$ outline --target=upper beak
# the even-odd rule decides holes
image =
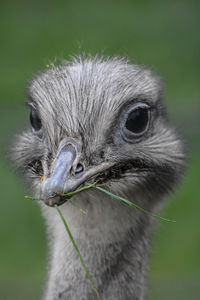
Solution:
[[[82,184],[86,182],[90,178],[110,168],[113,164],[106,162],[98,166],[94,166],[90,168],[84,169],[82,166],[81,172],[76,173],[76,167],[79,162],[77,160],[80,155],[78,148],[75,142],[67,142],[63,141],[65,142],[61,142],[57,155],[54,161],[52,171],[50,175],[45,177],[41,183],[41,196],[44,200],[46,204],[50,206],[59,205],[66,201],[67,197],[64,198],[60,196],[69,192],[74,191]]]

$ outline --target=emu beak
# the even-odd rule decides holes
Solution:
[[[113,166],[113,164],[107,162],[103,163],[99,166],[95,166],[87,169],[88,170],[82,170],[77,176],[74,170],[74,163],[77,157],[77,146],[72,142],[68,143],[64,142],[59,147],[57,156],[54,161],[52,171],[50,176],[44,177],[41,183],[41,196],[45,203],[49,206],[54,206],[55,204],[60,205],[67,201],[67,196],[63,198],[63,194],[76,190],[80,185],[84,183],[90,178],[100,173]]]

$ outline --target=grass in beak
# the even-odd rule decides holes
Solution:
[[[83,259],[78,247],[72,235],[68,225],[64,217],[63,216],[61,211],[57,205],[53,206],[55,207],[59,214],[63,222],[67,232],[77,253],[80,259],[82,265],[84,269],[86,274],[92,285],[93,289],[95,292],[97,296],[98,300],[101,300],[100,294],[99,293],[95,286],[94,282],[91,275],[88,270]]]
[[[168,219],[152,213],[146,210],[135,204],[124,198],[114,194],[97,185],[93,187],[103,192],[120,201],[127,205],[131,206],[149,215],[150,215],[150,216],[162,221],[171,222],[176,222],[176,221]]]
[[[85,190],[96,186],[98,182],[94,182],[93,184],[88,184],[79,189],[76,190],[72,192],[65,193],[62,195],[66,196],[70,196],[69,197],[77,193]]]
[[[83,209],[73,201],[70,199],[68,199],[69,202],[81,212],[81,213],[86,214],[86,211]]]
[[[81,212],[81,213],[86,214],[86,211],[80,207],[80,206],[70,199],[66,200],[69,202]],[[29,200],[38,201],[42,201],[42,199],[36,198],[29,196],[24,196],[25,199]]]
[[[41,201],[41,199],[32,197],[30,196],[24,196],[25,199],[30,200],[37,201]]]

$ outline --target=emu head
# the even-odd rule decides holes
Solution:
[[[55,66],[35,76],[30,83],[27,90],[30,110],[30,128],[18,137],[14,153],[17,165],[47,205],[62,204],[64,199],[58,195],[74,190],[86,182],[92,182],[98,180],[116,191],[129,190],[149,194],[153,198],[158,195],[162,195],[172,188],[179,177],[183,164],[182,145],[168,122],[163,101],[163,88],[161,80],[152,71],[123,59],[117,58],[108,59],[98,57],[94,58],[76,58],[70,63],[64,62],[59,66]]]

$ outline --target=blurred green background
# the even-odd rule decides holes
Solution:
[[[28,122],[28,113],[23,104],[26,100],[24,93],[26,83],[36,71],[41,70],[48,64],[58,58],[69,59],[71,55],[83,52],[94,54],[101,53],[108,55],[118,54],[128,56],[137,62],[153,67],[164,79],[166,86],[166,99],[171,119],[184,138],[186,146],[189,151],[187,173],[182,183],[170,200],[162,214],[178,222],[170,224],[161,224],[155,234],[151,250],[147,300],[186,299],[195,300],[200,298],[200,188],[200,138],[199,134],[200,122],[200,42],[199,23],[200,2],[192,0],[154,1],[133,1],[129,0],[113,1],[106,0],[64,1],[10,1],[0,0],[0,142],[1,151],[0,162],[1,205],[0,214],[0,299],[7,300],[40,299],[46,274],[47,253],[45,231],[45,225],[38,206],[33,202],[24,199],[25,190],[22,182],[15,173],[6,158],[8,145],[14,133],[19,132]]]

